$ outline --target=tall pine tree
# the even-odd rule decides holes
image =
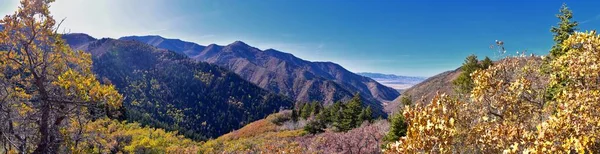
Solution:
[[[560,9],[560,13],[555,16],[560,20],[557,27],[552,26],[551,31],[552,32],[554,37],[553,38],[555,43],[550,52],[550,54],[551,58],[555,58],[564,55],[565,52],[568,51],[568,48],[562,48],[562,44],[564,40],[568,39],[569,36],[574,33],[577,29],[578,23],[575,21],[570,21],[573,17],[573,15],[572,11],[568,8],[566,4],[563,4],[561,8]]]
[[[456,87],[457,92],[461,94],[466,94],[470,93],[473,88],[474,84],[472,79],[471,78],[470,74],[479,69],[482,67],[478,62],[477,56],[473,55],[469,55],[465,60],[461,68],[462,72],[453,82],[453,83]]]

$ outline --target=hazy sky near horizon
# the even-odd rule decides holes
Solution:
[[[525,50],[538,54],[546,54],[553,42],[549,29],[558,22],[555,15],[563,2],[567,3],[574,13],[574,19],[580,22],[580,30],[592,30],[600,27],[600,0],[459,0],[455,1],[435,0],[406,0],[402,1],[382,0],[371,1],[361,0],[236,0],[57,0],[51,7],[51,12],[57,20],[67,17],[62,27],[65,31],[75,33],[86,33],[98,38],[108,37],[115,38],[132,35],[160,35],[167,38],[176,38],[204,45],[213,43],[224,45],[240,40],[261,49],[273,48],[282,51],[291,53],[301,58],[312,61],[329,61],[337,63],[354,72],[373,72],[414,76],[430,76],[459,67],[467,55],[474,54],[481,58],[487,56],[494,57],[493,51],[489,47],[496,40],[504,41],[508,53]],[[18,6],[18,0],[0,0],[0,15],[12,14]]]

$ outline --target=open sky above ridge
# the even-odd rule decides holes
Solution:
[[[574,13],[574,19],[580,23],[580,30],[593,30],[600,27],[600,1],[594,0],[460,0],[456,1],[428,0],[381,1],[339,0],[293,0],[165,0],[57,0],[52,6],[51,10],[56,19],[66,19],[62,27],[65,31],[86,33],[98,38],[107,37],[117,38],[132,35],[160,35],[167,38],[176,38],[204,45],[214,43],[223,45],[239,40],[261,49],[273,48],[282,51],[291,53],[306,60],[335,62],[354,72],[373,72],[417,76],[430,76],[459,67],[467,55],[476,54],[481,58],[485,56],[495,57],[489,46],[496,40],[504,41],[508,53],[526,50],[530,53],[546,54],[552,44],[552,33],[548,30],[559,21],[555,17],[562,3],[567,3]],[[0,0],[0,15],[12,14],[18,6],[18,0]]]

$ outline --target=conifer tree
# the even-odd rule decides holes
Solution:
[[[472,79],[471,78],[470,74],[482,68],[482,67],[479,63],[477,56],[473,55],[469,55],[465,60],[461,68],[462,72],[453,82],[453,83],[456,87],[457,92],[461,94],[468,94],[473,88],[474,84]]]
[[[343,111],[342,123],[340,131],[346,131],[356,127],[360,126],[360,119],[359,115],[362,109],[360,96],[361,95],[357,94],[346,104],[346,108]]]
[[[562,43],[563,45],[564,40],[568,39],[570,35],[574,33],[577,29],[578,23],[575,21],[570,21],[573,17],[572,11],[568,8],[566,4],[563,4],[560,9],[560,14],[555,15],[560,21],[557,27],[552,26],[551,31],[553,34],[553,39],[555,43],[550,52],[550,56],[551,58],[555,58],[564,55],[567,50],[568,52],[568,48],[562,48]]]
[[[301,114],[300,114],[303,119],[307,119],[309,116],[310,118],[310,116],[312,112],[311,108],[312,110],[312,108],[310,104],[305,104],[302,109]]]
[[[492,60],[488,57],[486,56],[484,60],[482,62],[481,67],[482,69],[486,69],[493,65],[493,64]]]
[[[389,119],[390,123],[390,129],[389,131],[384,138],[384,141],[389,142],[397,141],[400,137],[406,136],[406,133],[408,125],[402,113],[396,113]]]

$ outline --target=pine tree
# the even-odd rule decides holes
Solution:
[[[551,33],[552,31],[554,37],[553,38],[555,43],[550,52],[550,57],[552,58],[556,58],[563,55],[569,49],[563,49],[562,47],[562,43],[572,34],[577,30],[578,23],[575,21],[570,21],[573,17],[572,11],[568,8],[566,4],[563,4],[560,9],[560,14],[555,15],[561,21],[558,23],[558,27],[554,27],[554,25],[551,29]]]
[[[323,132],[326,127],[325,122],[326,116],[323,112],[316,115],[315,119],[312,120],[308,122],[306,126],[305,125],[304,130],[312,134],[315,134]]]
[[[359,116],[358,116],[360,113],[362,109],[362,104],[359,93],[358,95],[357,93],[346,105],[346,107],[343,111],[342,126],[341,131],[346,131],[357,127],[361,125],[361,120]]]
[[[346,107],[344,106],[346,105],[341,102],[335,102],[330,108],[331,122],[336,131],[340,131],[342,130],[344,126],[343,125],[344,116],[343,112]]]
[[[406,136],[408,125],[402,113],[395,113],[390,120],[390,129],[389,131],[384,138],[384,141],[391,142],[396,141],[401,137]]]
[[[551,49],[549,58],[544,61],[544,65],[542,67],[542,71],[548,74],[552,73],[552,70],[550,64],[553,60],[565,54],[570,48],[563,48],[562,43],[572,34],[577,30],[578,23],[575,21],[570,21],[573,17],[572,11],[568,8],[566,4],[563,4],[560,9],[560,13],[555,16],[561,21],[558,23],[558,27],[552,27],[550,32],[554,32],[553,37],[555,43]],[[566,81],[562,80],[558,80],[558,84],[553,85],[546,90],[545,99],[549,101],[554,100],[555,95],[560,91],[566,82]]]
[[[486,56],[484,60],[482,62],[481,67],[482,69],[486,69],[493,65],[493,61],[488,57]]]
[[[315,115],[319,114],[319,112],[321,112],[322,107],[320,103],[318,102],[313,102],[311,108],[312,106],[312,114]]]
[[[369,106],[364,110],[363,119],[361,120],[371,122],[373,121],[373,114],[371,106]]]
[[[298,112],[294,109],[293,111],[292,109],[291,119],[294,121],[298,121],[298,116],[299,118]]]
[[[303,119],[307,119],[309,116],[310,118],[310,116],[312,112],[312,108],[310,104],[305,104],[302,109],[301,114],[300,114]]]
[[[473,88],[474,84],[472,79],[471,78],[470,74],[478,70],[482,67],[478,62],[477,56],[473,55],[469,55],[465,60],[461,68],[462,72],[453,82],[453,83],[456,87],[457,92],[461,94],[466,94],[470,93]]]

